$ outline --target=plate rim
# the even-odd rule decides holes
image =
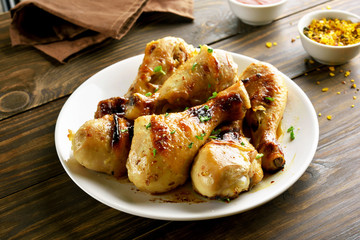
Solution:
[[[295,172],[295,176],[292,177],[290,181],[285,184],[286,186],[278,189],[276,193],[272,195],[264,201],[259,202],[245,209],[237,211],[225,212],[222,214],[217,212],[213,214],[210,212],[206,214],[201,214],[194,216],[170,216],[153,214],[149,214],[131,209],[126,209],[106,200],[94,194],[76,180],[65,163],[66,160],[60,150],[61,139],[59,131],[59,125],[62,121],[65,110],[71,102],[72,98],[80,91],[78,90],[84,88],[93,81],[102,73],[112,68],[116,68],[117,66],[138,58],[142,59],[145,54],[142,54],[121,60],[102,69],[90,77],[77,88],[74,91],[63,105],[60,111],[56,122],[54,135],[56,151],[59,159],[64,169],[67,174],[77,186],[90,196],[100,202],[110,207],[123,212],[137,216],[142,217],[159,220],[188,221],[213,219],[242,213],[258,207],[272,200],[289,189],[292,185],[296,183],[305,172],[314,158],[318,144],[319,138],[319,126],[317,116],[313,105],[304,91],[291,79],[283,73],[280,72],[286,80],[286,83],[289,88],[289,85],[297,91],[306,102],[305,105],[311,113],[312,122],[315,131],[313,137],[314,137],[313,142],[316,144],[311,145],[306,164],[302,165],[304,167]],[[235,61],[236,58],[245,59],[250,62],[260,62],[258,60],[241,54],[225,51],[233,56]],[[180,203],[170,203],[173,204],[182,204]]]

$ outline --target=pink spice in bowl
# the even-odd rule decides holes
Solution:
[[[229,5],[234,14],[239,18],[245,23],[247,24],[256,26],[269,24],[277,18],[282,12],[287,1],[288,0],[228,0]]]

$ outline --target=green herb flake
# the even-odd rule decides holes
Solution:
[[[152,93],[150,92],[148,92],[144,95],[148,97],[152,95]]]
[[[243,146],[245,146],[245,143],[243,142],[239,143]]]
[[[192,71],[194,71],[196,67],[198,64],[199,63],[195,62],[192,67]]]
[[[270,101],[274,101],[274,98],[270,97],[266,97],[264,98]]]
[[[175,130],[173,130],[169,133],[172,134],[173,134],[177,131]]]
[[[288,128],[287,132],[289,133],[293,131],[294,129],[294,127],[292,126]]]
[[[190,150],[193,146],[193,142],[191,142],[188,146],[188,147]]]
[[[202,136],[198,136],[196,135],[195,137],[200,140],[203,140],[203,137]]]
[[[165,117],[169,116],[169,113],[166,112],[165,115]]]
[[[158,91],[159,89],[160,88],[156,88],[154,91],[154,93]]]
[[[206,105],[203,107],[207,110],[209,110],[209,106],[207,105]]]
[[[209,138],[214,139],[218,138],[215,136],[209,136]]]
[[[295,139],[294,127],[292,126],[288,128],[287,132],[290,133],[290,137],[291,141]]]
[[[218,130],[213,130],[211,133],[211,135],[218,135],[221,131],[221,129],[216,129]]]
[[[187,107],[183,110],[185,111],[189,109],[189,107]]]
[[[148,129],[151,127],[151,123],[149,123],[145,126],[147,130]]]
[[[166,75],[166,73],[167,72],[163,71],[162,66],[158,65],[160,66],[155,67],[153,71],[156,73],[159,72],[164,75]]]
[[[208,48],[207,52],[208,50],[208,53],[213,53],[214,50],[212,48]]]
[[[211,88],[211,84],[209,82],[208,86],[209,90]]]
[[[157,151],[156,149],[153,149],[153,155],[155,158]]]
[[[262,153],[260,153],[256,155],[256,159],[259,159],[265,155]]]
[[[128,129],[122,129],[119,131],[123,133],[128,131]]]
[[[216,199],[218,199],[219,200],[226,203],[230,203],[231,201],[232,200],[228,197],[221,197],[223,198],[220,197]]]
[[[213,117],[209,116],[201,116],[199,117],[200,121],[200,122],[204,122],[208,121]]]
[[[217,92],[213,92],[211,97],[208,98],[208,100],[212,99],[216,97],[218,93]]]
[[[290,133],[290,139],[293,140],[295,139],[295,135],[293,131],[291,132]]]

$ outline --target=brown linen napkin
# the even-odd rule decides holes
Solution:
[[[168,12],[188,18],[193,19],[193,4],[192,0],[103,0],[99,1],[89,0],[63,0],[59,1],[49,0],[28,0],[20,3],[11,10],[12,21],[10,27],[10,34],[12,45],[32,45],[45,53],[63,63],[71,55],[87,47],[101,42],[110,37],[117,39],[121,39],[130,29],[136,21],[142,12]]]

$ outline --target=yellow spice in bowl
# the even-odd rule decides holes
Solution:
[[[349,20],[329,19],[323,18],[319,20],[314,19],[309,26],[304,28],[304,34],[310,39],[322,44],[333,46],[347,46],[345,45],[355,44],[360,42],[360,23],[354,23]]]

